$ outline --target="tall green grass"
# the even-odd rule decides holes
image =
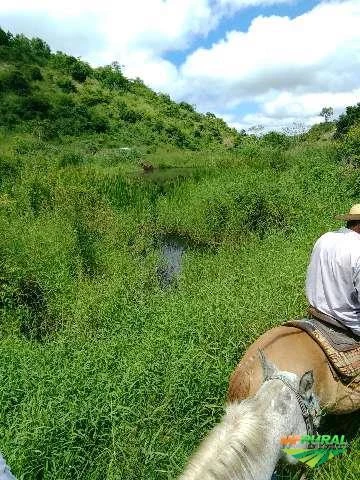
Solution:
[[[178,476],[194,447],[222,415],[229,375],[248,346],[265,330],[287,319],[305,314],[304,277],[314,239],[327,230],[339,227],[332,217],[358,199],[358,172],[336,161],[332,143],[311,144],[303,143],[280,149],[254,140],[231,151],[181,153],[177,150],[140,153],[156,166],[212,167],[195,175],[171,176],[155,182],[139,174],[139,157],[129,157],[113,152],[111,144],[96,141],[100,136],[86,141],[45,142],[20,134],[1,138],[0,243],[0,333],[0,448],[18,479],[170,479]],[[192,241],[193,247],[185,252],[182,271],[177,283],[164,291],[155,276],[160,260],[154,238],[163,233],[176,234]],[[310,477],[320,479],[358,478],[360,469],[357,457],[359,437],[355,436],[350,453],[317,469]]]

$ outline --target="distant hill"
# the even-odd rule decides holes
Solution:
[[[131,80],[124,76],[118,63],[96,68],[79,59],[61,52],[52,53],[50,47],[42,40],[38,38],[29,39],[23,35],[13,35],[0,29],[0,126],[10,129],[35,132],[43,139],[49,139],[64,135],[79,136],[87,132],[108,133],[114,134],[125,145],[152,145],[171,144],[181,148],[196,150],[218,145],[232,146],[237,141],[239,134],[235,129],[229,128],[223,120],[210,113],[204,114],[197,113],[193,106],[185,102],[176,103],[166,94],[154,92],[139,79]]]

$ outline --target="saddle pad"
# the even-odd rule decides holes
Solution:
[[[326,325],[314,318],[308,319],[303,319],[288,321],[283,325],[300,328],[309,334],[319,345],[327,356],[329,361],[338,374],[346,380],[355,381],[356,383],[360,382],[360,343],[356,338],[352,337],[330,325]]]

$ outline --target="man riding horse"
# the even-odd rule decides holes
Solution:
[[[360,203],[352,207],[347,215],[339,215],[336,219],[347,220],[346,227],[322,235],[315,244],[308,267],[306,283],[306,294],[310,305],[308,318],[289,321],[280,326],[270,329],[255,341],[247,350],[231,376],[228,391],[228,400],[232,402],[241,400],[256,394],[264,380],[258,354],[259,350],[263,350],[268,359],[278,366],[282,370],[294,372],[300,377],[308,370],[313,370],[315,381],[314,388],[321,406],[325,411],[338,414],[349,413],[360,409]]]
[[[291,321],[267,331],[250,346],[232,374],[229,382],[227,411],[220,423],[212,430],[186,468],[180,480],[192,480],[216,478],[223,479],[228,478],[269,480],[280,456],[280,440],[282,436],[302,430],[313,436],[319,423],[319,410],[340,414],[350,413],[360,409],[360,204],[353,206],[348,214],[336,217],[347,221],[346,226],[337,231],[323,234],[315,244],[307,272],[306,293],[310,305],[308,318]],[[295,427],[289,423],[276,429],[287,414],[292,420],[295,416],[300,423]],[[272,388],[279,388],[277,396],[268,383],[273,381]],[[292,385],[286,379],[295,374]],[[254,449],[254,439],[260,442]],[[306,382],[308,394],[303,393]],[[268,375],[269,366],[274,373]],[[252,448],[257,454],[251,457]]]
[[[347,221],[346,226],[336,231],[326,233],[319,238],[315,244],[307,272],[306,289],[307,298],[310,304],[309,313],[316,318],[358,336],[360,341],[360,219],[360,204],[356,204],[350,210],[348,214],[338,216],[335,218]]]

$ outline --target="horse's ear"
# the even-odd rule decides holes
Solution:
[[[264,354],[263,350],[259,349],[258,351],[263,372],[263,381],[265,381],[274,375],[278,372],[278,370],[274,364],[266,358],[265,354]]]
[[[311,393],[312,388],[314,384],[314,380],[313,371],[311,370],[309,371],[308,371],[301,377],[299,385],[299,393],[305,397],[309,397]]]

